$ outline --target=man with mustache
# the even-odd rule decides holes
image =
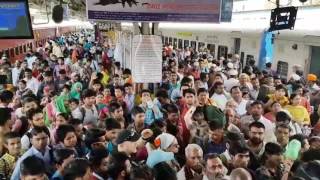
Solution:
[[[255,157],[259,157],[263,154],[264,150],[265,143],[264,141],[265,131],[265,127],[263,123],[257,121],[253,121],[249,126],[249,140],[247,141],[247,145],[252,152],[257,156]]]

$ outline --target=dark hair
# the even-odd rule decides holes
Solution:
[[[230,92],[231,94],[233,90],[236,89],[240,89],[240,87],[238,86],[233,86],[230,90]]]
[[[217,87],[222,85],[223,87],[224,84],[222,82],[218,81],[214,83],[213,88],[213,89],[217,89]]]
[[[90,89],[85,89],[82,93],[82,97],[83,99],[91,97],[95,97],[96,96],[96,92]]]
[[[73,150],[65,148],[60,148],[62,149],[55,149],[53,152],[53,159],[56,165],[57,164],[62,165],[62,163],[63,163],[65,159],[69,158],[71,155],[75,155],[75,152]]]
[[[29,120],[32,120],[35,115],[38,114],[43,114],[43,111],[39,108],[35,109],[30,109],[29,112],[28,110],[26,114]]]
[[[59,126],[56,131],[57,140],[58,142],[62,142],[63,143],[68,133],[73,132],[75,133],[75,130],[73,126],[71,125],[65,124],[63,124]]]
[[[292,100],[297,96],[301,96],[299,94],[293,93],[292,93],[289,98],[291,104],[292,102]]]
[[[238,154],[242,154],[247,153],[249,152],[250,154],[250,149],[246,146],[248,145],[242,144],[236,144],[233,146],[233,150],[229,152],[231,153],[230,154],[234,156]]]
[[[287,91],[286,87],[282,84],[278,85],[275,87],[275,91],[276,90],[284,89],[282,90]]]
[[[276,129],[281,128],[285,129],[289,129],[289,133],[291,130],[291,129],[289,125],[289,124],[284,123],[280,123],[276,125]]]
[[[4,135],[4,142],[7,143],[9,139],[11,139],[20,138],[20,134],[16,132],[9,132],[5,134]]]
[[[74,180],[80,177],[83,177],[86,173],[88,168],[90,168],[90,166],[89,162],[85,159],[76,159],[72,161],[65,167],[63,179],[66,180]]]
[[[69,103],[74,103],[78,105],[79,105],[79,100],[74,98],[71,98],[69,101]]]
[[[41,174],[45,174],[46,170],[45,169],[45,165],[44,161],[40,158],[37,157],[33,155],[34,156],[30,156],[23,160],[20,165],[20,172],[22,176],[26,176],[30,175],[32,176]]]
[[[253,121],[255,122],[250,123],[249,128],[250,129],[253,127],[259,128],[260,130],[260,128],[265,129],[265,127],[263,123],[257,121]]]
[[[123,70],[123,74],[127,74],[131,75],[131,70],[127,68]]]
[[[222,124],[215,121],[209,121],[209,127],[211,131],[213,131],[219,129],[223,129],[223,125]]]
[[[153,180],[154,178],[152,172],[150,168],[144,165],[143,166],[139,166],[133,167],[130,173],[130,179],[134,179],[149,180]]]
[[[114,129],[121,129],[121,126],[119,122],[112,118],[107,118],[105,122],[105,127],[107,131]]]
[[[163,108],[167,114],[172,113],[178,113],[179,112],[179,108],[174,104],[166,104]]]
[[[168,93],[165,89],[161,89],[157,91],[156,96],[158,98],[163,98],[168,99],[169,97]]]
[[[71,118],[68,122],[70,125],[75,126],[82,124],[81,120],[75,118]]]
[[[183,91],[183,95],[185,98],[186,94],[193,94],[195,96],[196,94],[195,90],[191,88],[189,88],[184,90]]]
[[[3,90],[0,94],[0,98],[1,102],[5,102],[8,103],[13,99],[14,95],[11,91],[5,90]]]
[[[115,91],[117,89],[122,91],[123,92],[124,92],[124,88],[121,86],[115,86],[114,89]]]
[[[95,168],[100,166],[103,159],[109,156],[109,155],[108,151],[104,148],[98,148],[100,149],[96,149],[91,151],[89,156],[89,160],[91,164],[91,167],[95,167]]]
[[[188,77],[184,77],[182,78],[180,83],[183,84],[187,84],[192,83],[192,79],[191,79]]]
[[[156,164],[153,169],[153,173],[155,177],[155,180],[177,180],[177,178],[176,171],[171,168],[166,162],[162,162],[157,164]]]
[[[131,113],[134,118],[137,114],[144,113],[145,113],[144,109],[139,106],[135,106],[132,110]]]
[[[132,87],[134,86],[130,83],[125,83],[124,86],[124,88],[128,87]]]
[[[96,128],[92,128],[94,129],[88,129],[85,133],[85,137],[84,141],[86,146],[87,146],[87,148],[91,149],[91,146],[92,144],[100,141],[99,138],[105,135],[105,130],[100,129]]]
[[[116,112],[114,111],[122,107],[118,102],[111,102],[109,106],[109,111],[112,113]]]
[[[304,87],[300,84],[296,83],[295,82],[292,86],[292,91],[294,92],[299,89]]]
[[[252,102],[250,105],[250,107],[256,106],[257,105],[261,105],[263,108],[263,103],[262,102],[257,100],[257,101]]]
[[[33,102],[38,103],[37,99],[33,98],[35,97],[25,96],[27,97],[23,97],[21,102],[22,104],[23,105],[27,103]]]
[[[26,81],[22,79],[18,81],[20,82],[19,83],[27,84],[26,83]]]
[[[276,122],[290,122],[291,121],[291,117],[285,112],[283,111],[279,111],[281,112],[277,112],[276,115]]]
[[[270,142],[265,145],[265,150],[261,158],[261,161],[264,165],[266,161],[268,156],[273,155],[279,155],[283,153],[283,149],[282,148],[279,144]]]
[[[197,96],[198,95],[201,93],[208,93],[208,90],[204,88],[199,88],[197,92]]]
[[[141,97],[143,93],[149,93],[151,96],[151,91],[147,89],[143,89],[140,94],[141,94]]]
[[[200,77],[201,81],[205,81],[208,74],[208,73],[201,72],[200,75]]]
[[[315,160],[320,160],[320,150],[318,149],[310,149],[302,153],[301,159],[303,162],[307,162]]]
[[[128,158],[126,154],[118,152],[113,154],[112,154],[110,158],[108,169],[108,173],[109,177],[113,179],[117,179],[118,175],[124,170],[126,169],[126,165],[125,162]]]
[[[0,118],[1,116],[0,121],[0,126],[4,126],[11,118],[11,109],[9,108],[0,108]]]
[[[47,127],[43,126],[45,127],[40,127],[37,126],[33,127],[30,133],[31,137],[31,138],[35,136],[36,136],[41,133],[45,133],[46,135],[50,136],[50,133]]]

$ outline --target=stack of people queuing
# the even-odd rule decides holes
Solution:
[[[131,69],[125,68],[115,57],[117,52],[113,46],[95,42],[93,35],[82,33],[74,33],[50,40],[36,49],[28,49],[25,58],[12,62],[4,55],[1,59],[1,75],[6,77],[4,83],[0,85],[0,179],[9,180],[179,180],[309,180],[320,179],[320,86],[316,74],[306,74],[301,66],[295,65],[288,77],[280,76],[271,63],[266,63],[264,68],[257,68],[255,59],[249,59],[244,65],[237,54],[229,54],[224,57],[217,57],[205,48],[201,53],[190,47],[179,49],[169,44],[163,46],[162,83],[144,84],[135,83]]]

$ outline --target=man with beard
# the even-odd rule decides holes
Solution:
[[[109,179],[120,180],[129,180],[130,177],[131,165],[129,158],[126,154],[120,152],[116,152],[110,156],[108,168],[108,173]]]
[[[249,148],[254,154],[255,156],[259,157],[263,154],[265,145],[264,140],[265,126],[260,122],[254,121],[256,122],[252,122],[249,126],[249,139],[246,143]]]
[[[203,180],[209,180],[213,179],[220,180],[226,178],[227,171],[228,171],[226,167],[223,164],[218,154],[212,153],[214,154],[208,154],[206,158],[207,158],[206,162],[206,166],[204,174]]]
[[[92,180],[102,180],[107,179],[108,175],[107,173],[108,169],[109,161],[109,154],[104,148],[100,148],[92,151],[90,154],[89,160],[91,164],[91,167],[93,172],[92,177],[93,175]]]
[[[200,146],[196,144],[189,144],[185,149],[186,163],[184,167],[177,173],[177,179],[180,180],[200,179],[204,178],[203,177],[203,167],[201,163],[201,162],[203,158],[203,152]]]

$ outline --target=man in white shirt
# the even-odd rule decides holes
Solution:
[[[250,106],[250,115],[242,117],[241,120],[241,128],[244,133],[247,133],[248,131],[249,124],[255,121],[260,122],[265,126],[265,135],[264,140],[266,143],[269,142],[276,142],[276,138],[274,133],[275,131],[275,126],[270,120],[266,119],[263,115],[263,103],[259,101],[254,101]]]
[[[20,61],[16,61],[15,64],[15,66],[12,70],[12,82],[14,87],[17,87],[18,82],[21,71],[21,63]]]
[[[233,69],[228,71],[229,77],[229,79],[224,81],[224,83],[225,87],[228,92],[232,89],[231,88],[239,84],[239,80],[237,78],[238,73],[237,70]]]
[[[224,110],[226,106],[226,104],[229,98],[226,94],[226,92],[224,90],[224,86],[222,82],[216,82],[213,87],[214,91],[214,93],[211,98],[211,99],[215,100],[214,101],[221,110]]]
[[[30,69],[25,69],[24,74],[24,78],[25,76],[24,80],[25,80],[27,84],[27,88],[31,90],[34,94],[38,94],[37,93],[39,86],[39,82],[36,78],[32,77],[32,70]]]
[[[247,111],[246,108],[248,101],[242,98],[242,93],[239,86],[235,86],[231,88],[230,92],[232,97],[236,102],[237,104],[236,111],[240,116],[245,115]]]

